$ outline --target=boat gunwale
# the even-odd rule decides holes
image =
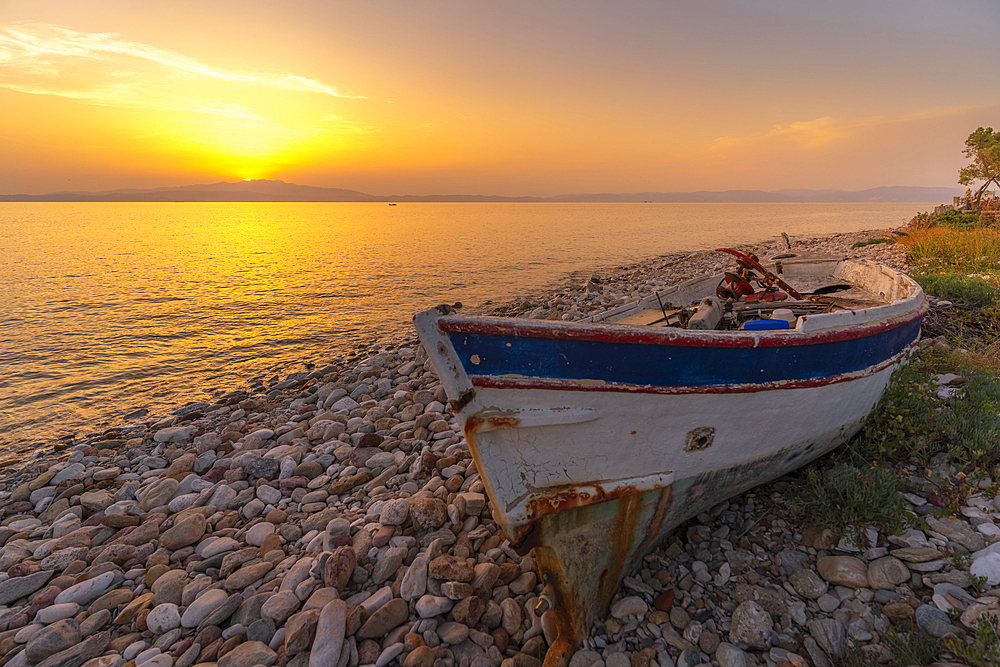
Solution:
[[[899,314],[869,322],[848,324],[836,327],[803,331],[795,329],[772,331],[706,331],[644,326],[627,326],[612,324],[535,321],[498,317],[442,316],[437,323],[440,330],[447,333],[466,333],[615,343],[734,348],[779,347],[807,345],[863,338],[896,328],[924,316],[929,311],[929,305],[921,290],[915,294],[894,303],[867,309],[854,309],[840,313],[874,312],[882,308],[890,308]],[[804,316],[814,318],[841,313]]]

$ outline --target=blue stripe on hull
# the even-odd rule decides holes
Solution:
[[[897,327],[859,338],[799,345],[747,348],[700,346],[660,345],[458,332],[449,333],[452,344],[469,375],[494,376],[510,374],[539,378],[570,380],[598,380],[611,383],[671,387],[684,387],[810,380],[864,370],[888,360],[917,339],[922,318],[916,318]]]

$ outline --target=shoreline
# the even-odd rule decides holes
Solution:
[[[187,404],[134,431],[111,430],[0,471],[0,663],[5,664],[84,664],[88,667],[288,664],[304,667],[310,653],[323,664],[423,667],[538,667],[546,647],[546,625],[533,612],[541,588],[533,556],[517,557],[493,522],[482,482],[434,374],[413,338],[368,357],[287,375],[256,393],[236,389],[220,399],[225,405]],[[932,613],[927,591],[961,600],[961,573],[944,560],[958,545],[970,552],[1000,536],[936,523],[933,531],[910,531],[900,538],[877,535],[872,547],[859,548],[824,531],[801,530],[785,520],[780,499],[789,482],[784,478],[744,493],[682,525],[625,578],[608,617],[596,625],[571,667],[691,667],[706,662],[722,665],[825,665],[842,657],[849,641],[883,651],[875,605],[924,624],[952,622]],[[599,277],[600,293],[574,275],[568,287],[543,299],[510,300],[521,316],[576,318],[728,263],[713,253],[700,251],[619,267]],[[906,255],[893,243],[850,248],[853,243],[889,234],[888,229],[794,240],[793,249],[837,251],[903,267]],[[932,549],[939,558],[903,562],[898,538],[908,548]],[[1000,608],[1000,588],[987,604]]]

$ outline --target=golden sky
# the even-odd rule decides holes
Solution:
[[[155,187],[264,178],[385,195],[420,194],[554,195],[571,193],[806,188],[860,189],[885,185],[956,186],[964,139],[976,126],[1000,126],[1000,82],[996,67],[1000,6],[995,0],[662,0],[658,2],[556,2],[229,1],[2,0],[0,15],[0,194]]]

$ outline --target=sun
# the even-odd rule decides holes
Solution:
[[[244,181],[250,181],[253,179],[249,178],[245,178]]]

